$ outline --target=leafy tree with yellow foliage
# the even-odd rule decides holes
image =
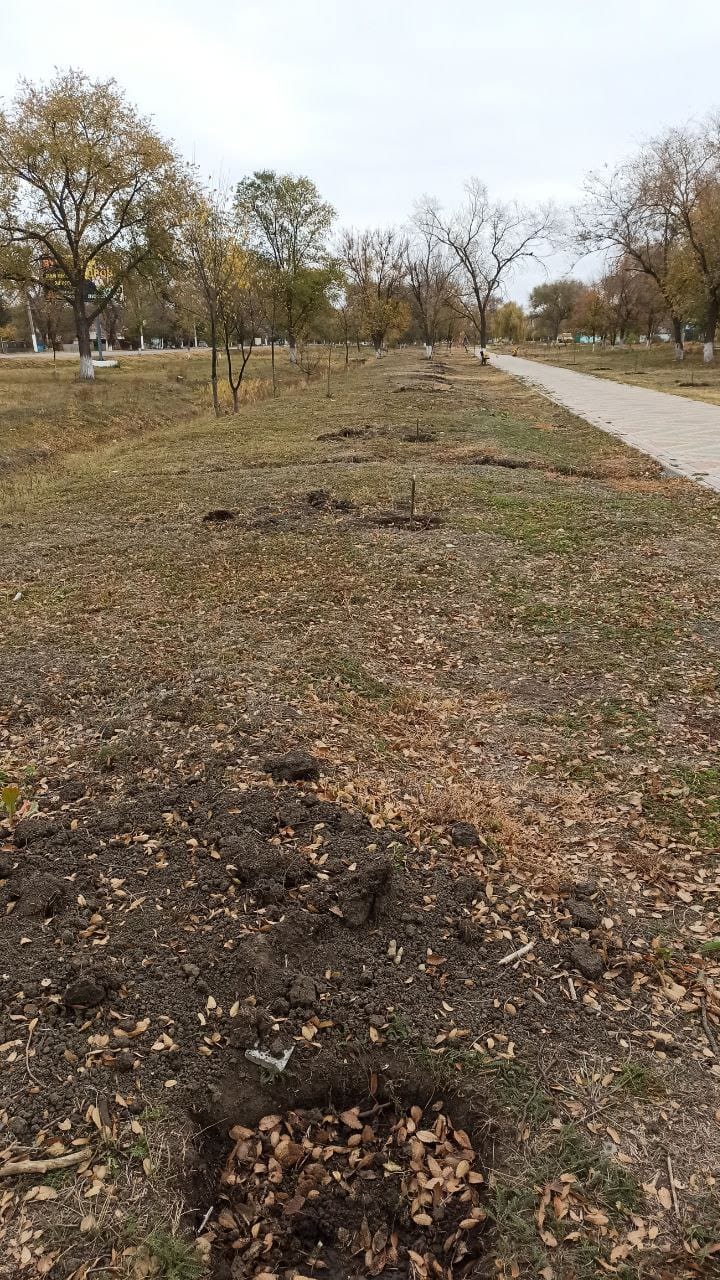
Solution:
[[[153,256],[170,251],[169,215],[181,169],[176,152],[129,102],[114,80],[96,81],[73,69],[59,72],[48,84],[36,84],[23,80],[11,105],[0,113],[0,248],[29,250],[30,282],[54,290],[72,306],[78,339],[81,379],[93,379],[90,325],[121,292],[125,281]],[[103,288],[97,292],[89,286],[101,268]]]
[[[281,325],[287,339],[291,363],[297,363],[297,352],[316,316],[327,306],[328,294],[337,280],[337,270],[328,251],[327,239],[335,217],[335,209],[321,197],[314,181],[304,176],[277,173],[272,170],[260,170],[242,179],[236,190],[236,213],[246,229],[249,246],[262,262],[266,276],[273,276],[270,292],[274,298],[275,312],[274,326]]]

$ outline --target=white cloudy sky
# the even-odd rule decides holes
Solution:
[[[386,0],[366,5],[340,0],[202,0],[4,0],[0,8],[0,98],[12,95],[18,76],[46,78],[56,66],[78,65],[94,76],[114,75],[134,100],[205,171],[234,178],[261,166],[308,173],[336,206],[343,224],[402,222],[418,196],[432,192],[450,205],[460,197],[464,178],[476,173],[500,196],[570,202],[577,196],[586,170],[613,163],[647,135],[720,106],[720,1],[712,0],[505,0],[502,4],[464,0]],[[533,267],[513,283],[518,297],[544,273]]]

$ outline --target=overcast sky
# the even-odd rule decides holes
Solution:
[[[551,197],[562,204],[577,198],[586,170],[613,164],[647,135],[720,107],[720,0],[543,0],[506,0],[500,4],[439,0],[384,0],[373,5],[338,0],[95,0],[2,0],[0,7],[0,97],[11,96],[18,77],[46,78],[56,66],[79,66],[93,76],[115,76],[139,107],[205,171],[234,179],[261,166],[308,173],[337,208],[342,224],[362,225],[404,221],[417,197],[430,192],[449,205],[461,198],[463,181],[475,173],[499,196],[530,201]],[[534,266],[515,279],[510,292],[519,297],[545,273]]]

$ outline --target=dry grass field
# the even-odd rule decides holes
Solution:
[[[0,1275],[176,1279],[360,1275],[672,1280],[718,1274],[720,1118],[720,502],[470,356],[401,352],[357,366],[306,382],[284,368],[280,395],[249,398],[238,416],[209,416],[206,361],[169,355],[103,375],[85,400],[70,373],[0,367],[0,396],[13,468],[2,505],[2,775],[20,794],[6,809],[0,848],[0,1258]],[[288,1061],[278,1075],[247,1053]]]
[[[637,345],[619,347],[583,345],[554,346],[535,343],[521,345],[519,352],[523,357],[542,361],[596,376],[705,401],[714,404],[720,404],[720,359],[710,366],[703,365],[702,344],[687,343],[684,361],[680,365],[675,361],[672,343],[657,343],[648,349]]]
[[[39,464],[44,470],[60,455],[106,445],[211,411],[210,355],[207,350],[117,354],[118,368],[97,369],[94,384],[80,383],[76,358],[59,358],[55,364],[50,357],[0,357],[0,474],[7,481]],[[266,398],[272,391],[270,351],[265,349],[255,351],[248,365],[242,393],[243,402]],[[278,354],[276,382],[280,391],[304,385],[307,380],[301,371],[292,369],[282,353]],[[223,381],[220,390],[223,409],[229,410],[232,400]],[[223,355],[219,369],[222,380],[225,366]],[[341,355],[335,354],[337,368],[341,367]],[[311,354],[319,362],[321,348]]]

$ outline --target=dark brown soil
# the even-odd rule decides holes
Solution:
[[[416,430],[404,434],[402,438],[405,442],[412,443],[433,443],[436,439],[436,433],[426,430]]]
[[[362,523],[372,526],[385,527],[397,527],[418,530],[425,530],[441,527],[444,523],[442,517],[433,513],[416,513],[412,520],[408,511],[394,510],[366,513],[362,518]]]
[[[494,467],[515,470],[535,470],[548,474],[571,478],[588,479],[607,479],[613,476],[612,470],[600,468],[576,467],[542,460],[492,454],[481,454],[466,458],[467,465]],[[657,465],[648,460],[647,474],[654,476],[657,472]]]
[[[353,427],[349,427],[322,433],[316,437],[318,441],[340,441],[350,439],[366,438],[381,433],[382,429],[369,425],[371,426]]]
[[[6,1096],[13,1095],[14,1134],[25,1139],[58,1112],[78,1118],[96,1092],[111,1099],[119,1088],[131,1102],[165,1087],[178,1089],[188,1109],[216,1108],[227,1080],[255,1089],[259,1072],[244,1056],[255,1045],[278,1055],[293,1048],[287,1080],[304,1079],[316,1066],[326,1081],[340,1078],[349,1059],[382,1066],[383,1044],[426,1051],[439,1043],[466,1048],[491,1035],[499,1046],[559,1039],[565,1047],[602,1039],[604,1027],[582,1001],[570,1007],[561,983],[548,984],[542,1007],[525,998],[521,1027],[504,1007],[518,997],[518,974],[497,961],[515,945],[504,940],[487,914],[482,876],[490,871],[479,859],[478,875],[459,874],[452,860],[466,851],[427,860],[357,814],[318,799],[314,789],[267,785],[243,792],[218,783],[181,784],[118,799],[112,792],[19,822],[0,883],[0,906],[6,915],[0,943],[3,1006],[0,1041],[13,1040],[31,1018],[38,1018],[28,1061],[23,1046],[5,1075]],[[562,973],[567,956],[554,919],[529,959]],[[506,925],[540,931],[523,906]],[[563,911],[559,929],[573,929],[573,916]],[[579,924],[591,925],[589,902]]]

